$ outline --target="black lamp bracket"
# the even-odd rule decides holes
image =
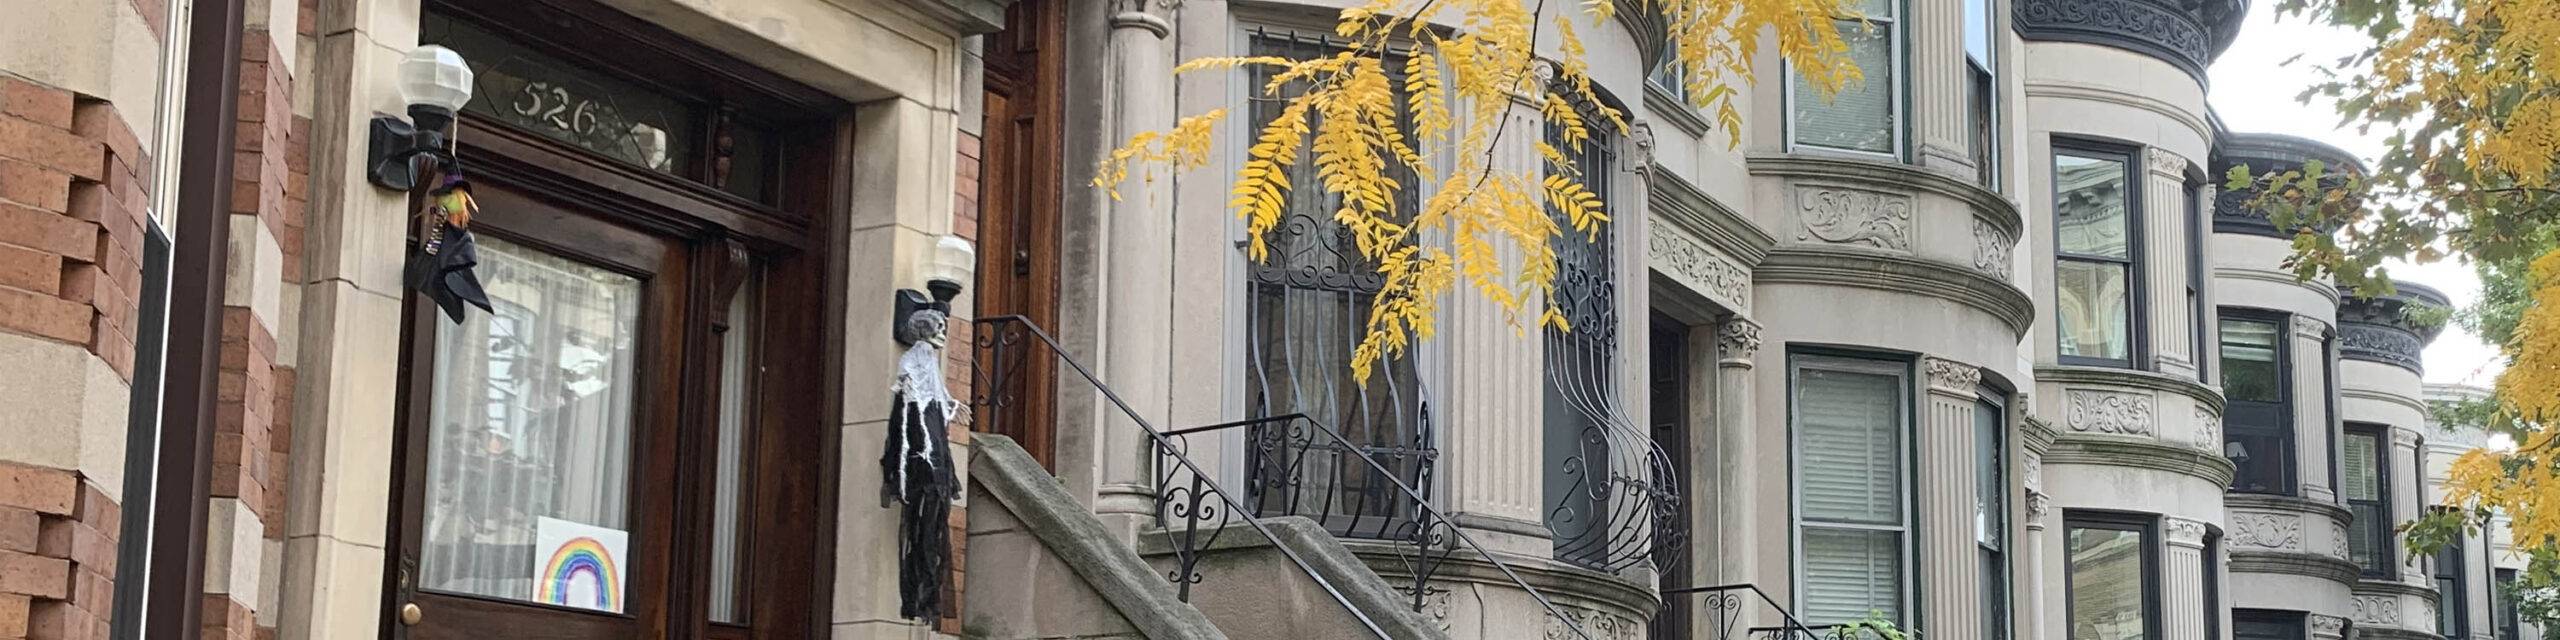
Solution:
[[[405,192],[417,187],[417,158],[425,157],[449,164],[453,158],[448,149],[448,130],[456,117],[453,111],[431,105],[411,105],[408,110],[409,119],[405,121],[396,116],[378,115],[370,121],[368,153],[369,182],[386,189]]]

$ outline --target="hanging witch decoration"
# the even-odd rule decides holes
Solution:
[[[953,466],[946,428],[962,407],[945,386],[941,353],[946,341],[947,305],[937,302],[910,315],[897,330],[896,338],[910,346],[900,359],[892,389],[893,403],[883,455],[883,506],[900,506],[900,616],[929,621],[939,618],[951,549],[947,526],[951,502],[960,489]]]
[[[422,158],[425,183],[434,185],[415,217],[417,231],[404,272],[404,284],[434,302],[453,322],[460,323],[465,318],[465,302],[486,312],[494,312],[486,293],[473,270],[477,263],[475,238],[469,227],[472,218],[479,210],[457,160],[444,153],[433,153]]]

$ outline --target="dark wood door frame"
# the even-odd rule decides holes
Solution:
[[[666,271],[644,281],[643,304],[664,320],[640,327],[657,346],[640,354],[637,375],[653,391],[634,429],[632,554],[663,559],[657,568],[636,567],[625,593],[634,604],[627,629],[599,637],[556,626],[512,628],[493,637],[749,639],[823,637],[828,628],[833,581],[829,563],[808,560],[832,557],[841,426],[847,237],[853,126],[850,106],[618,12],[583,0],[428,0],[429,8],[494,24],[542,26],[577,19],[591,42],[561,56],[598,64],[619,61],[628,81],[689,99],[709,99],[775,126],[783,143],[769,201],[757,202],[702,184],[700,176],[670,175],[607,159],[553,138],[468,112],[461,119],[458,154],[486,191],[483,233],[638,273],[640,254],[661,253]],[[717,456],[680,453],[715,450],[718,375],[728,295],[751,269],[760,275],[766,295],[755,320],[761,373],[749,389],[755,409],[745,446],[741,543],[740,602],[749,625],[717,624],[709,621],[710,530]],[[434,323],[449,322],[413,298],[405,304],[394,443],[390,546],[384,562],[383,638],[410,638],[397,613],[411,599],[422,518],[411,514],[422,497]],[[445,617],[470,610],[472,597],[431,596]]]
[[[1060,206],[1062,171],[1065,5],[1062,0],[1018,0],[1007,11],[1007,29],[988,37],[985,50],[983,163],[976,310],[980,316],[1021,315],[1046,328],[1056,331],[1060,269]],[[1045,466],[1055,471],[1055,364],[1047,355],[1016,349],[1029,357],[1020,362],[986,363],[989,369],[1007,377],[1004,394],[993,414],[973,427],[1012,437]]]

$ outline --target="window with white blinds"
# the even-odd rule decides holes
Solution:
[[[1827,624],[1859,620],[1875,613],[1901,619],[1908,522],[1905,435],[1908,431],[1908,366],[1898,362],[1840,357],[1802,355],[1794,357],[1792,413],[1795,440],[1801,612],[1808,623]]]

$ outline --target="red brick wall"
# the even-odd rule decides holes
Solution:
[[[0,331],[84,347],[128,381],[132,372],[143,222],[148,188],[139,169],[149,165],[138,140],[110,102],[15,78],[0,75]],[[89,479],[72,470],[0,463],[0,639],[95,640],[104,638],[111,609],[120,508]]]
[[[980,136],[962,131],[959,136],[953,234],[973,242],[978,238],[980,157]],[[936,627],[943,633],[961,634],[963,590],[966,572],[967,542],[965,509],[952,509],[948,526],[952,547],[951,572],[944,599],[943,616]],[[974,351],[970,324],[956,319],[951,327],[946,355],[946,383],[954,396],[968,402],[972,393]],[[965,411],[949,428],[950,442],[965,447],[970,441],[972,418]]]

